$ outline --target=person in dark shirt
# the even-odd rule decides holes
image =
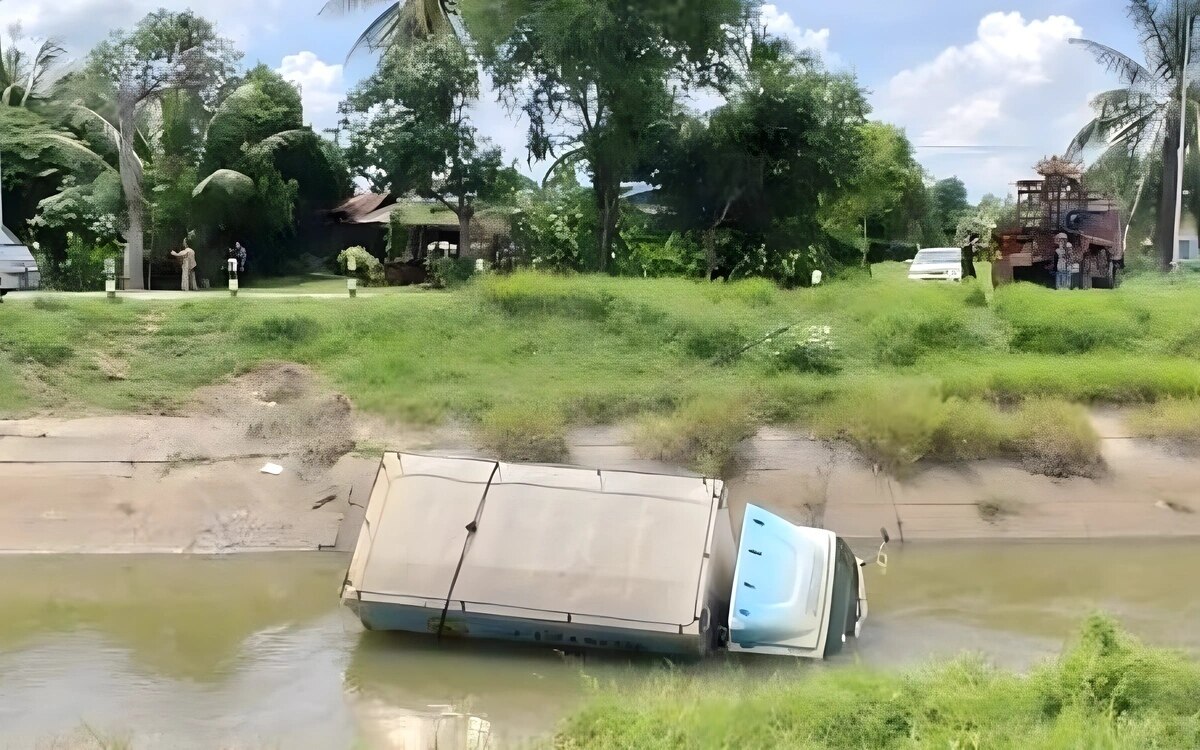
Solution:
[[[976,233],[970,233],[967,244],[962,250],[962,278],[977,278],[974,262],[980,240],[980,236]]]

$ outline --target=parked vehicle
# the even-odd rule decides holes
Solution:
[[[0,224],[0,301],[8,292],[34,290],[40,286],[40,274],[34,257],[30,252],[7,228]]]
[[[908,276],[910,280],[933,281],[962,281],[962,250],[955,248],[930,248],[920,250],[912,261]]]
[[[428,633],[438,636],[538,643],[561,649],[592,648],[699,657],[715,649],[814,658],[838,654],[847,638],[859,635],[868,613],[862,561],[831,531],[794,526],[758,506],[747,506],[739,544],[735,541],[724,483],[703,478],[389,453],[383,457],[341,596],[368,629]],[[882,545],[876,561],[887,564]]]
[[[1086,185],[1081,165],[1059,157],[1050,157],[1034,167],[1042,179],[1018,181],[1015,217],[1010,223],[995,230],[994,239],[999,255],[992,264],[993,282],[996,287],[1015,282],[1026,282],[1054,288],[1057,261],[1055,237],[1066,234],[1071,251],[1068,260],[1074,270],[1072,285],[1088,289],[1114,289],[1119,286],[1125,263],[1124,230],[1116,200],[1111,196],[1091,192]]]

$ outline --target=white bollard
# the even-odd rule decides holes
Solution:
[[[234,257],[227,260],[227,266],[229,278],[228,284],[231,297],[237,297],[239,288],[238,271],[238,261]]]
[[[357,296],[357,280],[354,274],[357,268],[356,259],[352,256],[347,259],[347,271],[349,275],[347,282],[347,286],[349,297],[354,298]]]
[[[818,286],[822,283],[823,275],[822,270],[814,270],[812,274],[812,286]]]
[[[106,258],[104,261],[105,283],[105,288],[107,299],[116,299],[116,270],[114,258]]]

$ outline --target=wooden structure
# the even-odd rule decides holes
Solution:
[[[999,256],[993,264],[993,281],[996,286],[1014,282],[1029,282],[1053,288],[1057,261],[1055,236],[1066,233],[1072,246],[1071,262],[1080,265],[1079,285],[1085,288],[1116,288],[1124,263],[1124,247],[1121,221],[1116,203],[1111,197],[1088,192],[1084,181],[1081,166],[1058,157],[1051,157],[1040,162],[1036,168],[1042,179],[1017,182],[1017,214],[1014,224],[996,229],[996,242],[999,247]]]

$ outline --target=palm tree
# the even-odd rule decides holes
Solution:
[[[1145,65],[1108,46],[1090,40],[1072,39],[1071,43],[1086,48],[1109,72],[1118,75],[1122,86],[1099,95],[1091,102],[1097,116],[1081,130],[1068,149],[1068,157],[1079,158],[1088,148],[1123,149],[1136,156],[1146,169],[1156,160],[1146,157],[1157,151],[1161,154],[1163,176],[1156,231],[1161,266],[1167,271],[1174,257],[1174,228],[1177,193],[1182,105],[1187,80],[1188,116],[1193,122],[1200,111],[1200,87],[1197,82],[1200,65],[1197,41],[1189,38],[1192,25],[1200,10],[1200,0],[1166,0],[1158,4],[1147,0],[1130,0],[1128,14],[1140,33]],[[1148,175],[1143,172],[1132,211],[1136,213],[1141,202]],[[1186,146],[1196,145],[1197,128],[1188,128]]]
[[[0,105],[27,107],[37,99],[45,95],[45,87],[52,70],[66,51],[53,40],[44,40],[31,55],[22,51],[14,34],[11,45],[6,50],[0,43]]]
[[[371,52],[385,49],[403,40],[426,38],[434,34],[449,32],[465,39],[465,33],[458,7],[458,0],[328,0],[321,13],[344,14],[386,4],[387,8],[371,23],[352,46],[349,56],[363,50]]]

